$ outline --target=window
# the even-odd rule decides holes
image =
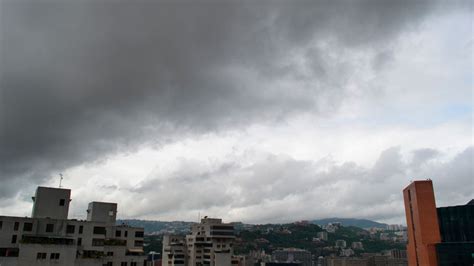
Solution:
[[[143,245],[143,241],[136,240],[134,243],[135,247],[142,247]]]
[[[121,262],[121,266],[127,266],[127,262]]]
[[[121,231],[120,230],[116,230],[116,232],[115,236],[117,237],[121,237]]]
[[[137,266],[137,262],[132,262],[131,261],[130,266]]]
[[[2,229],[3,225],[3,221],[0,221],[0,231]]]
[[[113,266],[113,262],[107,262],[106,266]]]
[[[83,226],[81,226],[83,225],[79,226],[79,232],[77,233],[82,234],[83,232]]]
[[[54,224],[47,224],[46,227],[46,232],[53,232],[54,230]]]
[[[50,255],[50,259],[53,260],[58,260],[60,256],[60,253],[51,253]]]
[[[144,236],[144,232],[142,231],[136,231],[135,233],[135,237],[138,238],[143,238]]]
[[[14,225],[14,231],[18,231],[19,227],[19,222],[15,222]]]
[[[61,206],[65,206],[65,199],[60,199],[59,204]]]
[[[37,252],[37,259],[46,259],[46,255],[48,254],[39,252],[38,254]]]
[[[113,252],[109,251],[108,253],[107,251],[107,256],[112,256],[115,254]]]
[[[78,238],[77,243],[78,246],[81,246],[82,244],[82,238]]]
[[[104,246],[104,239],[92,239],[92,246]]]
[[[11,243],[14,244],[17,242],[17,235],[12,235]]]
[[[128,231],[124,231],[124,237],[128,237]]]
[[[104,227],[99,227],[97,226],[93,228],[93,234],[101,235],[105,235],[106,233],[106,228]]]
[[[68,234],[74,234],[75,232],[75,225],[67,225],[66,232]]]
[[[28,222],[25,222],[23,225],[23,231],[30,232],[31,232],[33,228],[33,224]]]

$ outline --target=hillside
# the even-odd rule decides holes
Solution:
[[[312,220],[311,222],[318,225],[323,226],[321,225],[326,225],[329,223],[339,222],[340,223],[344,226],[353,226],[361,228],[370,228],[374,227],[379,228],[386,228],[387,224],[381,223],[366,219],[343,218],[324,218],[326,219]]]
[[[273,225],[272,224],[255,226],[250,230],[241,231],[237,236],[235,247],[235,252],[239,254],[245,254],[252,250],[264,250],[269,253],[276,249],[293,247],[305,249],[310,251],[315,255],[321,255],[325,256],[335,251],[329,247],[333,246],[336,240],[345,240],[349,246],[353,242],[362,242],[364,246],[363,252],[378,252],[389,249],[405,249],[405,245],[401,243],[396,243],[378,240],[369,236],[369,232],[357,227],[351,226],[344,226],[332,233],[328,233],[328,241],[316,242],[312,239],[316,237],[318,232],[322,231],[322,228],[314,224],[293,224]]]
[[[250,251],[255,251],[264,250],[269,253],[278,248],[294,247],[309,250],[315,255],[321,255],[326,256],[336,251],[330,247],[334,246],[335,241],[340,239],[346,241],[348,246],[353,242],[362,242],[365,250],[359,251],[355,253],[366,252],[378,252],[389,249],[405,249],[405,244],[379,240],[379,234],[371,237],[368,231],[355,226],[343,226],[334,233],[328,233],[328,241],[313,241],[318,232],[322,231],[321,227],[315,224],[307,223],[293,223],[291,224],[274,224],[256,225],[240,227],[241,224],[237,224],[240,230],[236,230],[236,240],[234,246],[236,254],[246,254]],[[162,235],[145,235],[145,251],[160,251],[162,247],[161,239]],[[166,228],[166,226],[173,226],[174,223],[184,226],[188,222],[155,222],[139,221],[135,220],[132,225],[139,226],[146,226],[153,229]],[[165,227],[149,227],[155,223]]]

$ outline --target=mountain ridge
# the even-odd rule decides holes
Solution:
[[[388,224],[382,223],[367,219],[349,218],[342,218],[334,217],[332,218],[328,218],[312,220],[309,222],[322,226],[322,225],[326,225],[329,223],[333,223],[338,222],[342,224],[344,226],[353,226],[361,228],[373,228],[371,227],[380,228],[386,228]]]
[[[146,233],[154,233],[167,232],[184,233],[189,232],[190,226],[197,222],[181,221],[166,221],[152,220],[130,219],[121,219],[117,220],[117,224],[127,224],[131,226],[138,227],[143,227]],[[378,222],[371,220],[367,219],[343,218],[334,217],[332,218],[316,219],[312,220],[308,220],[308,222],[322,226],[331,223],[338,222],[345,226],[353,226],[361,228],[370,228],[374,227],[379,228],[386,228],[387,224]],[[233,222],[239,225],[238,227],[250,227],[258,225],[256,224],[244,224],[240,222]],[[292,223],[298,223],[296,221]],[[275,223],[276,225],[280,223]]]

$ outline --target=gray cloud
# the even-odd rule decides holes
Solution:
[[[2,181],[0,197],[9,197],[25,185],[33,186],[52,173],[77,165],[98,160],[119,151],[129,151],[141,144],[162,143],[190,134],[196,134],[254,123],[277,121],[298,112],[328,112],[338,107],[346,91],[345,84],[356,63],[339,56],[329,56],[329,51],[338,52],[347,49],[364,49],[380,56],[387,43],[395,41],[399,34],[414,27],[439,6],[433,1],[321,1],[317,2],[301,1],[271,3],[203,2],[123,2],[1,1],[0,114],[0,177]],[[305,56],[306,62],[302,64],[294,61],[294,54]]]
[[[267,154],[258,156],[250,166],[234,162],[230,165],[225,159],[212,169],[201,166],[203,162],[182,160],[176,171],[164,176],[158,172],[152,173],[149,178],[134,189],[124,193],[132,197],[127,200],[122,200],[121,204],[126,206],[134,204],[139,198],[151,203],[128,210],[126,214],[133,217],[144,217],[158,219],[169,216],[191,219],[190,215],[199,211],[207,215],[222,215],[226,220],[241,219],[247,222],[286,222],[295,220],[338,216],[366,218],[387,221],[404,222],[402,189],[409,184],[411,178],[419,179],[432,178],[436,192],[438,206],[463,204],[474,197],[472,175],[474,174],[473,163],[474,148],[470,146],[446,161],[433,159],[431,167],[420,171],[420,165],[416,165],[417,159],[403,160],[400,149],[396,147],[383,151],[375,164],[371,167],[364,167],[352,162],[338,163],[324,159],[316,162],[296,160],[288,156]],[[413,150],[414,154],[425,153],[426,149]],[[418,171],[416,176],[409,176],[414,170]],[[232,215],[235,210],[240,211],[238,216]],[[435,150],[437,154],[444,154]]]
[[[420,149],[413,152],[412,167],[416,170],[417,170],[430,160],[436,158],[439,154],[439,152],[433,149],[425,148],[427,149]]]

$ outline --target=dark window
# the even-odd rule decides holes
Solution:
[[[46,253],[40,253],[42,252],[38,253],[37,254],[37,259],[46,259]]]
[[[92,246],[104,246],[104,239],[92,239]]]
[[[67,225],[66,232],[68,234],[74,234],[75,232],[75,225]]]
[[[60,253],[51,253],[50,255],[50,259],[53,260],[58,260],[60,256]]]
[[[25,222],[23,225],[23,231],[30,232],[31,232],[33,228],[33,224],[28,222]]]
[[[128,231],[124,231],[124,237],[128,237]]]
[[[116,232],[115,236],[117,237],[121,237],[121,231],[120,230],[116,230]]]
[[[107,251],[107,256],[113,256],[114,254],[114,253],[109,251],[108,253]]]
[[[61,206],[65,206],[65,199],[60,199],[59,204]]]
[[[78,246],[82,245],[82,238],[78,238],[77,243]]]
[[[46,232],[53,232],[54,230],[54,224],[47,224],[46,227]]]
[[[0,221],[0,231],[2,229],[3,225],[3,221]]]
[[[144,232],[142,231],[136,231],[135,233],[135,237],[139,238],[143,238],[144,236]]]
[[[106,228],[104,227],[97,227],[97,226],[93,228],[93,233],[97,235],[105,235],[106,233]]]
[[[83,232],[83,226],[81,226],[83,225],[79,226],[79,232],[77,233],[82,234]]]
[[[107,262],[106,266],[113,266],[113,262]]]
[[[11,243],[14,244],[17,242],[17,235],[12,235]]]
[[[127,266],[127,262],[121,262],[121,266]]]
[[[18,231],[19,227],[19,222],[15,222],[14,225],[14,231]]]

